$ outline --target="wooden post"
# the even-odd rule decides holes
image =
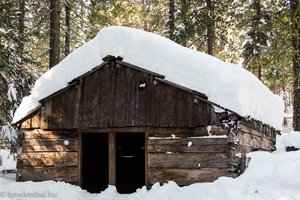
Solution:
[[[82,154],[82,135],[81,131],[77,129],[78,137],[78,159],[79,157],[78,162],[78,170],[79,182],[79,186],[83,187],[82,186],[82,163],[83,159]]]
[[[116,185],[116,137],[115,130],[113,129],[111,129],[111,132],[109,134],[109,160],[109,178],[108,183],[111,185]]]
[[[148,189],[149,186],[148,181],[148,140],[150,129],[151,128],[147,128],[144,134],[145,139],[145,143],[144,146],[145,144],[144,150],[145,148],[145,185]]]

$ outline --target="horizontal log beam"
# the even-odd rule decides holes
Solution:
[[[208,168],[228,168],[228,164],[229,160],[227,156],[227,153],[184,153],[178,154],[174,153],[174,154],[170,153],[166,154],[167,153],[149,153],[148,156],[148,167],[151,168],[187,168],[191,169]]]
[[[216,169],[209,168],[207,169],[149,169],[149,183],[152,184],[157,183],[155,182],[165,183],[169,181],[174,181],[179,185],[188,185],[193,183],[202,182],[211,182],[215,180],[221,176],[225,176],[234,177],[237,175],[233,173],[231,173],[225,169]]]
[[[73,138],[66,138],[64,139],[28,139],[23,142],[22,151],[23,152],[73,152],[78,151],[78,140]]]
[[[34,129],[36,130],[26,131],[24,130],[23,132],[25,140],[26,139],[57,139],[72,138],[76,138],[77,136],[77,134],[76,130],[55,130],[55,131],[39,129]]]
[[[227,138],[166,138],[168,139],[162,138],[149,138],[148,143],[148,145],[172,145],[174,146],[187,145],[190,143],[192,143],[194,145],[222,145],[228,144]]]
[[[78,168],[76,167],[62,167],[64,168],[56,167],[24,167],[20,169],[18,169],[18,181],[44,181],[48,180],[61,181],[72,183],[78,183],[79,179],[78,174]]]
[[[20,167],[28,166],[41,167],[47,167],[51,166],[62,167],[78,166],[78,153],[76,152],[51,152],[43,153],[45,152],[41,153],[22,153],[22,154],[18,156],[18,169],[20,169]]]

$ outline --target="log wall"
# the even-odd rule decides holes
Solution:
[[[43,181],[48,180],[63,181],[78,185],[79,183],[79,178],[78,161],[79,163],[78,153],[79,149],[77,132],[74,130],[52,131],[48,131],[40,129],[34,130],[20,130],[18,134],[22,139],[19,142],[21,152],[18,156],[17,161],[17,173],[18,171],[17,180],[20,181],[26,181],[30,180],[35,181]]]
[[[231,165],[230,163],[235,162],[231,147],[232,145],[228,143],[227,134],[228,130],[222,127],[214,126],[210,131],[215,134],[214,138],[208,136],[208,132],[206,127],[191,130],[187,129],[159,129],[150,131],[148,142],[148,185],[151,185],[157,182],[164,183],[173,180],[179,185],[186,185],[198,182],[210,182],[215,180],[221,176],[227,176],[234,177],[238,174],[230,169]]]
[[[240,154],[241,164],[239,173],[241,173],[245,170],[247,161],[246,154],[255,151],[267,151],[272,152],[277,148],[275,147],[276,141],[276,136],[279,132],[275,130],[275,129],[257,122],[253,122],[242,120],[239,124],[237,129],[233,129],[229,132],[228,137],[228,142],[234,145],[234,150],[236,154]]]
[[[146,181],[145,185],[150,186],[157,182],[163,183],[173,180],[179,185],[188,185],[197,182],[211,182],[222,176],[236,177],[244,171],[246,160],[246,154],[257,149],[271,151],[275,142],[275,133],[269,130],[261,131],[249,126],[249,124],[243,122],[239,124],[239,129],[231,129],[222,125],[214,125],[209,128],[205,126],[196,128],[151,128],[147,127],[125,128],[101,129],[89,129],[96,134],[104,131],[109,133],[117,131],[120,132],[132,132],[137,131],[146,133],[145,163],[146,167],[145,171]],[[18,157],[17,167],[19,176],[17,181],[28,181],[26,180],[39,181],[50,180],[63,181],[78,185],[80,180],[79,161],[80,163],[80,144],[77,131],[73,129],[69,130],[56,130],[54,131],[39,129],[33,130],[23,130],[19,131],[19,139],[22,152]]]

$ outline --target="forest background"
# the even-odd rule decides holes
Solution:
[[[37,77],[58,63],[71,52],[94,37],[101,28],[113,25],[127,26],[155,33],[166,37],[188,48],[208,53],[226,62],[234,63],[249,70],[255,75],[275,93],[280,95],[285,101],[284,131],[300,130],[300,85],[299,81],[300,45],[299,39],[300,31],[300,0],[38,0],[1,0],[0,5],[0,128],[2,128],[2,140],[0,140],[0,148],[6,146],[11,147],[12,140],[7,133],[14,134],[13,128],[10,124],[14,113],[23,96],[28,95]]]

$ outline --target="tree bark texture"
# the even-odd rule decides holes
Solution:
[[[50,51],[49,64],[49,68],[51,68],[57,64],[59,63],[60,59],[60,0],[50,0]]]
[[[20,52],[23,52],[24,50],[24,34],[25,26],[24,22],[25,18],[25,0],[20,0],[19,3],[19,10],[20,14],[19,19],[19,38],[20,36],[19,41],[19,48]],[[22,62],[23,60],[23,56],[21,61]]]
[[[182,22],[182,23],[184,26],[184,30],[182,30],[180,41],[180,43],[182,46],[186,46],[187,44],[187,29],[186,31],[187,27],[187,11],[188,7],[187,4],[187,0],[181,0],[181,7],[180,9],[181,13],[181,17],[180,15]]]
[[[65,58],[70,52],[70,34],[71,30],[70,23],[70,4],[67,2],[66,1],[65,8],[65,14],[66,12],[65,19],[65,24],[66,28],[65,35]]]
[[[293,67],[294,79],[293,90],[294,88],[293,103],[294,108],[293,115],[293,127],[295,131],[300,131],[300,71],[299,67],[300,63],[300,9],[300,5],[299,0],[291,0],[290,2],[292,29],[292,36],[293,56]]]
[[[207,31],[207,53],[211,55],[215,54],[214,53],[215,34],[215,15],[214,6],[212,0],[206,0],[206,2],[208,10],[208,14]]]
[[[169,17],[168,21],[169,33],[169,39],[174,40],[175,23],[174,11],[175,9],[174,0],[169,0]]]

